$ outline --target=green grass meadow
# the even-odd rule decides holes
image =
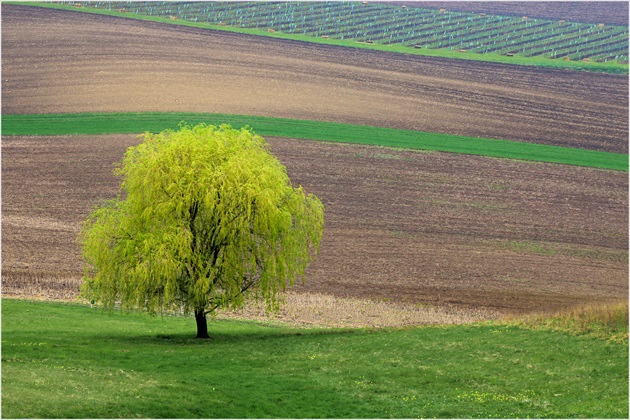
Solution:
[[[590,337],[497,324],[372,330],[304,329],[255,322],[218,320],[209,322],[210,340],[194,340],[195,326],[192,317],[154,317],[144,314],[107,313],[84,305],[2,299],[2,415],[6,418],[131,418],[241,418],[258,417],[291,418],[525,418],[628,418],[628,344]]]
[[[399,148],[438,151],[533,161],[566,164],[624,171],[628,171],[628,155],[624,154],[486,138],[470,137],[378,127],[315,121],[227,114],[185,113],[90,113],[68,114],[16,114],[2,115],[2,135],[41,136],[45,135],[100,134],[158,132],[168,128],[176,129],[182,121],[192,124],[203,122],[211,124],[229,124],[235,127],[249,126],[259,135],[370,145]]]

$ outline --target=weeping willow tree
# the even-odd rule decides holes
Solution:
[[[158,134],[146,133],[143,143],[128,149],[116,173],[123,179],[118,197],[95,209],[84,223],[80,237],[85,268],[82,296],[110,308],[119,305],[128,310],[141,309],[152,313],[174,311],[194,312],[198,338],[208,338],[206,316],[221,308],[239,308],[248,298],[265,300],[268,310],[277,310],[282,300],[282,292],[297,279],[303,279],[304,270],[318,249],[323,229],[323,206],[317,197],[292,186],[285,167],[270,152],[265,140],[246,129],[237,130],[227,125],[207,126],[202,124],[193,127],[182,125],[178,131],[167,130]]]

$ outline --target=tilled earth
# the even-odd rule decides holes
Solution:
[[[564,71],[386,53],[281,40],[126,19],[2,4],[2,113],[41,113],[154,111],[216,112],[332,121],[551,144],[628,153],[628,80],[626,76]]]
[[[626,77],[546,70],[422,58],[327,47],[87,15],[2,4],[2,113],[134,111],[199,111],[264,115],[366,124],[574,146],[628,153],[628,86]],[[532,163],[441,153],[426,153],[275,138],[268,138],[274,152],[284,162],[294,183],[319,196],[326,206],[326,226],[320,254],[308,270],[307,283],[294,289],[298,293],[411,304],[426,304],[505,313],[521,313],[628,298],[628,179],[625,173],[559,165]],[[111,136],[5,137],[2,143],[2,258],[3,292],[60,297],[76,294],[81,274],[81,260],[76,238],[81,224],[93,206],[116,195],[119,181],[111,173],[127,147],[140,141],[133,135]]]
[[[286,166],[292,181],[320,197],[326,208],[326,226],[320,254],[308,269],[307,284],[296,287],[295,291],[323,293],[343,297],[491,309],[512,314],[622,298],[627,295],[627,175],[620,172],[439,153],[423,153],[370,147],[270,138],[272,150]],[[110,136],[28,137],[5,137],[2,147],[3,211],[2,254],[5,291],[19,291],[21,282],[27,287],[55,288],[58,283],[76,293],[82,264],[76,238],[82,221],[94,205],[116,196],[119,182],[111,172],[127,147],[140,141],[133,135]]]

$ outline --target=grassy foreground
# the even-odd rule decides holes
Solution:
[[[417,417],[482,418],[550,417],[559,418],[628,418],[628,345],[589,337],[503,325],[479,325],[381,330],[297,329],[250,322],[220,321],[210,322],[210,340],[195,340],[193,319],[174,317],[152,317],[142,314],[105,314],[100,310],[78,305],[3,299],[2,304],[2,417],[148,418],[233,417],[319,418],[324,417],[413,418]]]
[[[628,171],[628,155],[614,153],[496,139],[470,137],[378,127],[316,121],[227,114],[187,113],[166,113],[148,112],[144,113],[90,113],[68,114],[18,114],[2,115],[2,135],[38,135],[101,134],[159,132],[167,128],[176,129],[182,120],[194,125],[202,122],[214,124],[229,124],[237,128],[248,125],[259,135],[285,137],[313,140],[372,145],[400,148],[439,151],[543,162],[567,164],[615,170]]]

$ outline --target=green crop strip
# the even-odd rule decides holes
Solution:
[[[408,24],[399,28],[393,23],[380,22],[383,18],[378,16],[390,14],[391,5],[374,3],[370,8],[375,7],[376,19],[371,18],[365,21],[375,25],[384,25],[383,34],[391,34],[381,41],[378,34],[368,35],[375,29],[363,28],[361,21],[351,21],[345,32],[338,28],[341,39],[321,33],[323,21],[310,28],[298,33],[292,24],[277,22],[278,30],[270,31],[266,22],[254,23],[255,27],[245,27],[230,23],[202,21],[209,18],[208,13],[188,10],[192,7],[202,7],[190,4],[182,5],[182,16],[178,16],[180,6],[166,2],[151,2],[149,7],[156,10],[131,9],[141,7],[130,3],[93,2],[103,8],[87,7],[91,4],[83,2],[81,7],[74,7],[70,1],[65,4],[45,2],[6,2],[10,4],[34,6],[98,14],[200,28],[329,45],[417,55],[532,66],[601,72],[616,74],[628,74],[628,62],[618,62],[615,55],[621,60],[627,57],[627,34],[622,27],[607,28],[603,29],[582,24],[570,24],[585,26],[578,38],[579,42],[588,37],[594,42],[592,54],[614,54],[604,62],[590,61],[586,62],[581,59],[588,47],[572,45],[577,42],[571,34],[566,42],[561,34],[562,28],[547,29],[544,36],[535,34],[528,36],[537,41],[526,51],[515,51],[509,38],[513,32],[513,28],[504,28],[508,40],[497,41],[505,44],[503,49],[493,46],[482,47],[473,45],[475,41],[462,39],[458,46],[439,46],[446,41],[435,40],[416,49],[412,38],[405,40],[405,35],[393,35],[394,28],[404,31]],[[472,14],[453,13],[445,24],[434,29],[439,32],[449,28],[449,22],[469,16],[472,23],[481,19]],[[539,40],[547,37],[556,41],[558,50],[537,47]],[[239,3],[227,6],[224,17],[230,17],[230,10],[240,7]],[[305,15],[304,20],[321,19],[321,14]],[[329,20],[336,23],[342,16],[330,15]],[[333,3],[330,7],[344,9],[345,5]],[[211,2],[212,8],[220,8],[217,2]],[[571,61],[551,57],[572,57]],[[396,10],[394,23],[402,10]],[[482,29],[487,25],[482,22],[476,22]],[[502,16],[496,16],[502,20],[515,19]],[[601,41],[593,41],[593,36],[601,37]],[[244,15],[237,14],[237,19],[244,19]],[[493,17],[489,17],[487,24],[492,24]],[[413,23],[422,16],[409,20]],[[522,25],[531,25],[535,22],[527,22]],[[569,45],[569,50],[559,50]],[[491,31],[488,36],[498,35]],[[265,7],[266,1],[258,7]],[[391,32],[388,25],[394,25]],[[298,1],[294,7],[300,7]],[[617,47],[625,43],[626,47]]]
[[[541,162],[555,163],[628,171],[628,154],[623,154],[495,139],[470,137],[378,127],[315,121],[227,114],[189,113],[91,113],[69,114],[14,114],[2,116],[2,135],[41,136],[45,135],[104,134],[158,132],[167,129],[176,129],[181,122],[190,123],[229,124],[237,128],[249,126],[259,135],[368,145],[458,153]]]

